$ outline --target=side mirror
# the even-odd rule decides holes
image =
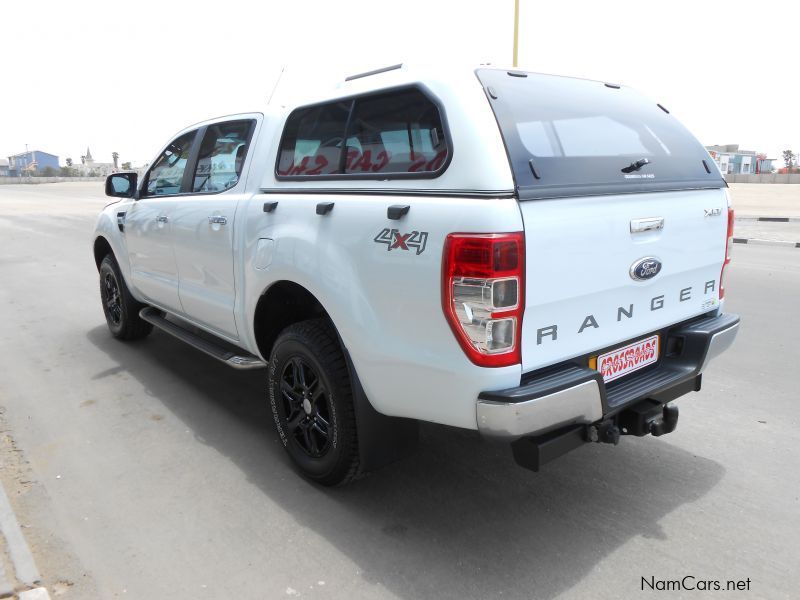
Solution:
[[[109,175],[106,180],[105,191],[107,196],[126,198],[133,198],[136,193],[138,176],[136,172],[120,172]]]

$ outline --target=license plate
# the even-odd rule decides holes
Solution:
[[[655,335],[648,338],[598,356],[597,361],[597,369],[602,375],[606,383],[617,379],[656,362],[659,355],[659,336]]]

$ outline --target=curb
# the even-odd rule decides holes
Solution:
[[[768,240],[756,238],[739,238],[733,237],[733,244],[746,244],[757,245],[776,246],[792,248],[800,248],[800,242],[785,241],[779,240]]]
[[[800,217],[774,217],[764,216],[760,217],[756,216],[744,216],[742,217],[735,217],[735,221],[750,222],[777,222],[781,223],[796,222],[800,222]]]

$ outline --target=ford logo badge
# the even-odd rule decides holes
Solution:
[[[630,275],[632,279],[639,281],[647,280],[653,278],[661,271],[662,265],[661,261],[655,257],[645,257],[636,261],[630,268]]]

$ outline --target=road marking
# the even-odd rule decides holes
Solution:
[[[10,556],[15,570],[17,580],[29,586],[33,585],[41,579],[34,560],[9,501],[4,489],[0,483],[0,530],[5,538]]]
[[[782,223],[793,222],[800,222],[800,217],[768,217],[748,216],[744,216],[738,217],[738,216],[734,218],[736,222],[778,222]]]
[[[733,237],[733,243],[738,244],[764,245],[800,248],[800,242],[777,240],[770,240],[755,238],[739,238]]]
[[[50,600],[49,592],[43,587],[36,588],[19,593],[18,596],[19,600]]]

